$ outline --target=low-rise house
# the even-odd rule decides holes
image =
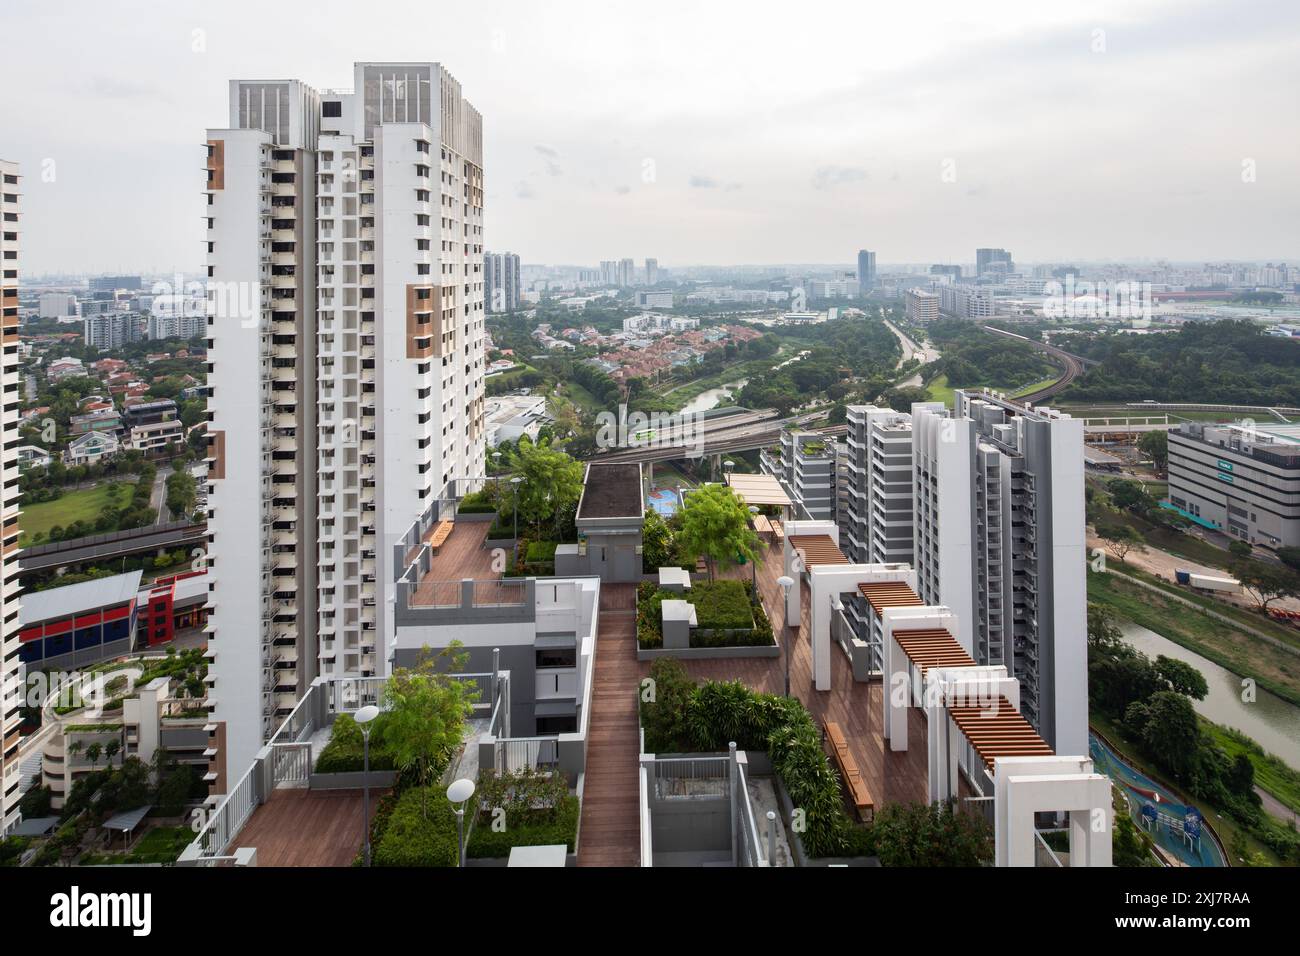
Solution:
[[[111,432],[86,432],[74,438],[68,444],[68,450],[64,451],[64,462],[73,466],[77,464],[93,464],[100,459],[114,457],[121,449],[121,442],[117,442],[117,436]]]

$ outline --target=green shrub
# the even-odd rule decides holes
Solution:
[[[530,541],[527,546],[525,559],[529,562],[553,562],[558,542],[550,541]]]
[[[966,813],[956,812],[947,804],[890,803],[878,811],[870,828],[870,841],[883,866],[931,867],[944,866],[974,867],[991,864],[993,857],[992,829],[983,819]]]
[[[457,504],[456,510],[458,514],[475,514],[496,512],[498,507],[495,493],[495,489],[485,488],[467,495]]]
[[[331,729],[331,739],[321,752],[314,769],[315,773],[338,773],[363,771],[365,762],[364,741],[361,728],[350,714],[339,714],[335,719]],[[372,733],[369,760],[371,770],[395,770],[393,759],[383,747],[376,734]],[[376,727],[383,718],[382,714],[376,721]]]
[[[695,606],[698,626],[701,630],[748,629],[753,627],[754,619],[747,587],[742,582],[735,580],[718,580],[711,582],[701,582],[693,585],[686,599]]]
[[[392,808],[378,843],[372,845],[372,861],[374,866],[408,867],[454,867],[458,864],[459,846],[456,814],[442,789],[412,787],[403,791]]]
[[[814,857],[857,854],[866,838],[857,832],[844,809],[839,776],[822,747],[820,732],[808,711],[798,699],[757,693],[738,681],[727,682],[709,681],[696,687],[679,661],[667,659],[652,663],[654,699],[640,704],[647,752],[725,752],[733,740],[741,750],[768,752],[777,775],[782,779],[795,806],[804,810],[807,828],[801,836],[806,853]]]
[[[580,808],[580,803],[576,796],[566,795],[555,808],[540,808],[505,807],[505,829],[499,832],[492,829],[492,814],[487,811],[482,813],[471,835],[467,850],[467,857],[488,859],[508,857],[511,849],[517,846],[541,846],[565,844],[571,853],[575,850]]]

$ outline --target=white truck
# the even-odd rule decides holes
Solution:
[[[1221,577],[1195,573],[1191,573],[1188,577],[1188,582],[1190,586],[1197,589],[1225,593],[1240,593],[1240,581],[1229,577]]]

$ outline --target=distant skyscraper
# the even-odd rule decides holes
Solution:
[[[510,253],[489,253],[484,254],[485,297],[489,311],[495,313],[516,311],[520,307],[521,295],[520,256]]]
[[[89,316],[84,319],[84,343],[102,350],[117,349],[129,343],[140,341],[142,337],[141,318],[138,313],[126,311],[114,311]]]
[[[871,288],[876,276],[876,252],[860,249],[857,259],[857,277],[861,294],[866,294]]]
[[[614,286],[619,284],[619,263],[615,260],[603,260],[600,264],[600,280],[602,284]]]
[[[659,270],[657,259],[647,258],[645,261],[646,285],[653,285],[657,283]]]
[[[1010,251],[1000,248],[976,248],[976,275],[979,276],[994,271],[993,267],[995,263],[1005,263],[1005,272],[1014,271],[1014,265]]]
[[[958,265],[933,264],[929,270],[931,275],[946,275],[958,280],[962,275],[962,267]]]
[[[18,344],[19,334],[18,265],[20,178],[17,164],[0,159],[0,337],[3,341],[3,355],[0,359],[0,384],[8,397],[0,414],[0,525],[0,595],[4,612],[0,624],[0,834],[17,821],[22,776],[18,757],[22,703],[24,698],[19,659],[19,623],[18,546],[19,526],[18,445],[18,398],[20,387]]]
[[[635,269],[634,260],[630,258],[624,258],[619,261],[618,266],[618,279],[617,284],[621,287],[632,287],[635,283]]]
[[[315,678],[384,676],[389,672],[395,585],[403,555],[392,548],[413,520],[485,473],[482,119],[450,73],[437,62],[355,63],[352,93],[322,93],[297,80],[230,82],[228,128],[209,129],[206,215],[212,309],[209,331],[209,575],[211,583],[209,643],[214,792],[226,792]]]

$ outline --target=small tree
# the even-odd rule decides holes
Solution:
[[[98,760],[102,753],[102,745],[98,742],[92,742],[86,749],[86,756],[94,769]]]
[[[686,553],[705,558],[710,581],[715,579],[717,569],[726,570],[741,561],[758,561],[760,553],[759,538],[749,527],[750,514],[741,500],[728,485],[707,484],[687,495],[681,513],[681,529],[676,538],[679,547]]]
[[[1168,448],[1167,433],[1161,429],[1144,433],[1138,442],[1138,449],[1152,459],[1155,469],[1159,473],[1165,473],[1168,459]]]
[[[108,764],[111,765],[114,758],[121,751],[121,742],[115,738],[108,741],[104,747],[104,753]]]
[[[383,692],[383,712],[374,733],[392,757],[396,766],[425,790],[433,784],[446,766],[450,756],[462,741],[467,718],[471,716],[480,693],[473,684],[453,678],[452,674],[463,670],[469,654],[459,652],[460,642],[454,640],[449,647],[435,655],[426,649],[414,667],[395,669]],[[422,796],[422,811],[428,814]]]
[[[73,740],[68,746],[68,753],[75,758],[80,755],[84,748],[83,743],[79,740]]]
[[[1128,553],[1135,551],[1145,551],[1144,539],[1132,526],[1125,524],[1116,524],[1099,530],[1098,534],[1122,564],[1126,564],[1126,557]]]
[[[1266,611],[1270,603],[1285,597],[1296,596],[1300,591],[1295,573],[1286,568],[1252,560],[1242,560],[1235,563],[1232,569],[1246,593],[1254,599],[1260,611]]]

